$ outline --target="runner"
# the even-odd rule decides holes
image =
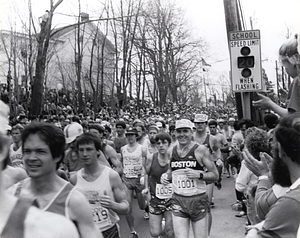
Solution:
[[[93,124],[89,124],[89,132],[93,133],[94,134],[99,138],[101,143],[101,148],[100,146],[101,153],[97,156],[101,158],[103,158],[102,157],[102,152],[105,157],[110,166],[120,174],[122,173],[122,166],[118,155],[113,147],[106,143],[106,139],[103,140],[104,127],[102,125],[95,123]]]
[[[33,203],[33,199],[19,198],[9,194],[5,189],[2,182],[6,182],[5,178],[2,173],[5,168],[5,161],[9,159],[8,155],[9,141],[8,137],[2,134],[0,137],[0,209],[0,236],[3,238],[29,238],[33,237],[56,238],[78,238],[79,236],[75,225],[68,219],[63,216],[49,212],[42,211],[32,205]]]
[[[115,145],[116,152],[119,154],[121,153],[121,147],[127,144],[128,144],[128,142],[126,136],[125,137],[126,123],[123,121],[117,121],[116,124],[116,136],[112,138],[113,141]]]
[[[170,172],[172,172],[173,195],[174,203],[172,206],[173,214],[173,224],[175,237],[182,238],[189,238],[190,224],[191,222],[194,237],[207,237],[208,230],[203,218],[205,218],[210,209],[208,197],[206,193],[206,182],[212,183],[218,179],[218,172],[214,164],[211,160],[209,150],[204,145],[200,145],[192,141],[193,133],[193,126],[192,122],[186,119],[177,120],[175,126],[178,143],[173,149],[171,159],[170,168],[165,178],[165,175],[161,177],[161,182],[165,185],[171,180]]]
[[[168,170],[170,161],[169,156],[167,152],[171,142],[171,138],[167,133],[161,132],[155,136],[156,145],[158,150],[158,152],[149,155],[147,159],[146,166],[146,172],[148,176],[148,181],[145,181],[145,188],[142,193],[148,194],[150,192],[149,210],[150,214],[149,224],[150,226],[150,232],[152,237],[157,237],[161,235],[164,235],[169,238],[173,238],[174,234],[172,220],[171,208],[172,186],[171,182],[165,186],[161,184],[160,179],[161,175]],[[162,224],[163,217],[165,220],[165,229],[163,229]]]
[[[88,132],[81,135],[77,140],[77,146],[78,154],[83,164],[83,168],[71,176],[70,182],[83,193],[89,202],[92,209],[93,219],[97,228],[102,231],[104,238],[119,238],[120,236],[118,223],[119,219],[118,214],[127,214],[129,211],[129,204],[126,199],[126,194],[120,177],[117,172],[110,168],[99,163],[97,158],[100,152],[101,142],[97,136]]]
[[[17,197],[21,197],[25,196],[36,200],[38,205],[41,210],[56,213],[65,216],[75,223],[82,238],[98,237],[102,237],[100,233],[96,228],[93,222],[88,203],[83,194],[73,188],[71,184],[58,176],[56,172],[63,157],[65,145],[65,138],[63,133],[59,128],[52,124],[48,123],[32,123],[24,129],[22,136],[23,160],[24,158],[25,167],[29,177],[9,188],[10,192]]]
[[[141,178],[144,173],[144,167],[147,154],[146,148],[141,145],[137,142],[137,137],[138,133],[135,128],[129,128],[125,134],[128,140],[128,144],[121,148],[121,159],[123,166],[123,181],[125,185],[125,189],[130,206],[130,212],[126,215],[126,219],[133,238],[137,238],[138,236],[134,226],[134,218],[131,205],[132,205],[133,193],[135,191],[140,209],[143,210],[145,209],[145,199],[141,193],[144,187],[144,185],[140,183]]]
[[[10,163],[12,167],[17,167],[24,168],[24,163],[22,157],[23,157],[22,150],[22,144],[21,135],[24,128],[21,124],[17,124],[13,126],[11,131],[13,143],[10,146],[9,157],[10,155]]]
[[[194,133],[194,141],[205,146],[209,150],[210,154],[209,158],[213,161],[214,161],[214,155],[213,155],[219,148],[217,138],[212,135],[208,134],[209,130],[207,129],[208,117],[206,114],[197,114],[195,115],[194,124],[196,128],[196,129]],[[209,200],[210,207],[214,207],[213,196],[214,183],[208,183],[207,186],[207,192]],[[211,228],[212,224],[212,214],[210,210],[209,209],[207,219],[208,217],[208,235],[210,235]]]

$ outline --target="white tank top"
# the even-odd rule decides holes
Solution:
[[[136,149],[132,152],[129,152],[128,149],[128,145],[126,145],[121,148],[122,152],[123,160],[123,172],[125,177],[128,178],[138,178],[141,176],[142,172],[142,166],[143,168],[142,161],[142,145],[138,145]]]
[[[9,154],[12,168],[13,167],[19,167],[24,168],[23,156],[22,151],[22,146],[20,146],[15,152],[13,148],[14,144],[11,144],[10,146],[10,150]]]
[[[109,178],[109,173],[112,168],[105,167],[101,174],[95,181],[91,182],[86,181],[82,176],[82,169],[77,172],[77,182],[75,187],[84,194],[88,201],[91,207],[94,223],[101,231],[106,231],[112,227],[120,220],[118,215],[113,210],[102,207],[100,203],[100,198],[106,191],[106,195],[109,195],[113,201],[115,201]]]

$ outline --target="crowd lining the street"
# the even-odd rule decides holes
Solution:
[[[145,212],[144,219],[149,220],[149,232],[152,237],[171,237],[188,238],[191,231],[194,237],[210,237],[213,219],[211,209],[214,205],[214,188],[222,189],[222,176],[235,176],[236,209],[240,211],[235,217],[247,217],[246,238],[263,237],[299,237],[300,211],[300,80],[300,59],[297,36],[284,44],[279,51],[280,59],[288,74],[294,78],[289,93],[287,107],[283,108],[277,105],[264,95],[259,94],[259,100],[253,102],[254,106],[275,112],[264,114],[264,127],[259,127],[248,119],[238,119],[234,111],[211,112],[206,108],[197,110],[192,107],[177,109],[172,113],[157,112],[146,109],[142,115],[137,115],[133,108],[123,112],[116,118],[104,110],[97,115],[74,115],[71,108],[67,109],[67,115],[51,113],[37,118],[27,118],[20,107],[20,113],[18,117],[9,121],[9,107],[0,101],[0,158],[1,166],[0,201],[0,233],[2,237],[121,237],[122,233],[118,224],[120,215],[125,215],[132,238],[139,237],[135,227],[135,215],[132,209],[133,199],[137,199],[139,208]]]

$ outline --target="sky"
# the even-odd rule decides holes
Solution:
[[[253,20],[253,29],[259,29],[261,34],[261,53],[262,65],[271,81],[275,82],[275,61],[278,60],[278,50],[282,43],[286,40],[287,30],[291,33],[300,32],[300,17],[296,14],[300,12],[300,0],[240,0],[241,3],[247,30],[251,30],[250,21],[251,17]],[[169,0],[175,1],[182,7],[188,27],[192,30],[192,35],[196,38],[201,38],[208,42],[209,47],[205,57],[206,62],[211,65],[206,76],[208,80],[212,85],[217,84],[220,77],[225,77],[229,83],[230,59],[227,38],[223,0]],[[7,28],[7,19],[13,19],[25,19],[24,15],[27,0],[0,0],[1,8],[0,29]],[[75,22],[74,15],[78,14],[76,9],[78,5],[78,0],[64,0],[62,4],[57,9],[54,18],[53,26],[59,27],[68,23],[68,21]],[[37,18],[43,14],[45,10],[49,8],[49,4],[50,0],[32,0],[33,15]],[[82,11],[88,12],[91,16],[97,16],[97,6],[101,0],[81,0]],[[118,2],[120,0],[112,0]]]

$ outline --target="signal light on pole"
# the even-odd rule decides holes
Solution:
[[[251,49],[247,46],[241,47],[240,54],[244,56],[238,57],[237,64],[238,68],[243,68],[242,72],[241,70],[241,75],[245,78],[249,78],[252,74],[251,70],[248,68],[253,68],[255,64],[255,60],[254,56],[249,56],[251,52]]]
[[[247,31],[235,31],[229,32],[229,43],[231,63],[231,74],[232,92],[255,92],[264,90],[262,79],[261,55],[260,44],[260,30],[249,30]]]

